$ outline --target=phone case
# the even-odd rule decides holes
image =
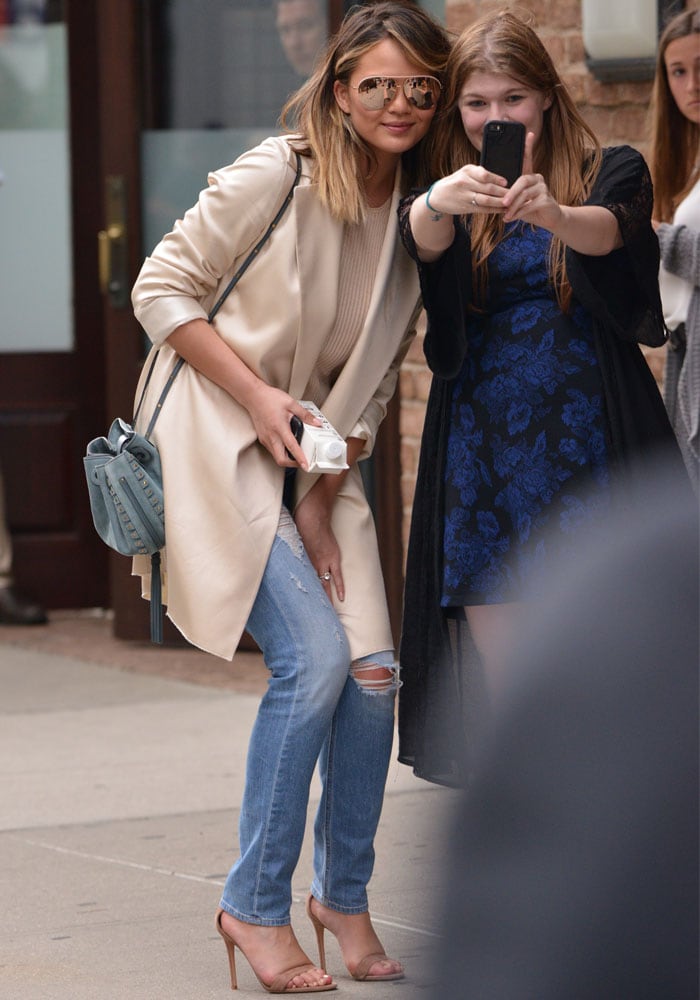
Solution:
[[[301,443],[304,429],[304,423],[298,416],[292,415],[290,422],[290,427],[297,443]],[[295,458],[287,447],[285,450],[288,458],[293,459]]]
[[[509,188],[522,173],[525,137],[525,128],[522,123],[507,121],[488,121],[484,127],[480,164],[490,171],[506,178]]]
[[[297,415],[292,415],[290,422],[290,426],[297,443],[300,443],[303,434],[304,424],[302,420]]]

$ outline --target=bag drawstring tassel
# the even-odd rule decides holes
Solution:
[[[163,615],[161,581],[161,562],[160,551],[151,554],[151,584],[150,607],[150,621],[151,641],[155,644],[163,644]]]

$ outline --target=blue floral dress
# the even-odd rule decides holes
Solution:
[[[487,312],[471,315],[467,328],[468,350],[462,369],[453,384],[445,476],[445,504],[442,607],[463,606],[517,601],[534,572],[575,538],[577,530],[603,519],[610,498],[601,383],[589,314],[575,304],[570,316],[561,313],[548,278],[549,231],[517,221],[506,226],[506,237],[490,256]]]

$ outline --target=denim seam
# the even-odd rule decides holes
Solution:
[[[264,833],[262,839],[259,864],[256,876],[255,888],[252,897],[254,904],[254,909],[257,913],[260,885],[269,836],[271,820],[275,805],[275,795],[270,799],[270,807],[266,819]],[[279,750],[276,760],[274,779],[274,786],[277,790],[279,770],[281,765],[281,760],[291,724],[298,695],[300,680],[299,674],[297,674],[291,711],[287,714],[287,725],[284,732],[284,736],[280,743]],[[299,655],[298,645],[294,635],[294,630],[286,616],[285,622],[294,645],[295,656]],[[280,539],[283,544],[287,544],[284,539]]]
[[[323,821],[324,835],[324,857],[323,890],[324,902],[326,897],[326,888],[330,883],[331,874],[330,870],[333,862],[330,832],[330,818],[332,813],[334,792],[334,785],[331,779],[331,772],[334,766],[335,756],[336,732],[335,715],[330,726],[328,740],[328,752],[326,774],[326,798]]]

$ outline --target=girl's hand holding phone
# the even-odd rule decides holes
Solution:
[[[552,196],[542,175],[533,172],[533,154],[535,135],[531,132],[526,135],[523,162],[523,172],[506,194],[503,200],[504,212],[504,221],[522,220],[550,230],[554,230],[562,218],[562,209]]]
[[[468,164],[435,183],[430,190],[428,210],[445,215],[463,215],[478,212],[503,212],[502,200],[507,190],[505,178],[475,164]]]

